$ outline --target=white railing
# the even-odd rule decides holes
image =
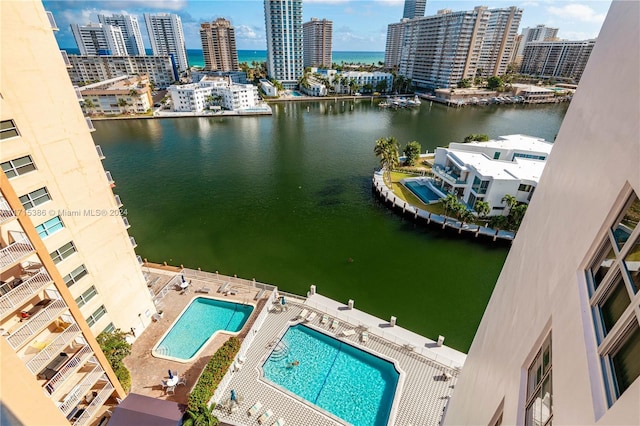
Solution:
[[[17,349],[30,339],[41,331],[47,326],[64,311],[68,308],[63,299],[59,299],[52,302],[30,318],[23,321],[22,325],[13,332],[7,337],[7,341],[13,349]]]
[[[89,422],[101,406],[102,407],[114,391],[114,387],[111,383],[107,383],[98,393],[91,402],[85,409],[81,416],[78,418],[74,424],[74,426],[83,426],[89,423]]]
[[[130,236],[130,241],[132,245],[133,248],[136,248],[137,246],[137,244],[134,238]]]
[[[176,288],[181,282],[181,278],[177,275],[167,282],[167,283],[153,298],[154,304],[157,306],[170,290]],[[154,292],[151,288],[149,292]]]
[[[95,131],[95,128],[93,124],[91,119],[89,117],[85,117],[85,120],[89,129],[91,132]]]
[[[31,298],[43,288],[53,281],[44,267],[37,272],[37,273],[21,283],[21,284],[4,295],[0,297],[0,319],[6,314],[14,311],[16,307],[21,306],[27,300]]]
[[[8,203],[4,198],[5,197],[0,196],[0,223],[3,223],[8,220],[15,218],[15,214],[13,210]]]
[[[81,91],[80,87],[76,86],[73,86],[76,96],[77,100],[81,102],[84,101]]]
[[[126,229],[130,228],[131,225],[130,224],[127,218],[126,217],[122,217],[124,225]]]
[[[72,68],[72,65],[69,58],[67,52],[64,50],[60,50],[61,54],[66,67],[68,68]]]
[[[46,14],[48,19],[51,26],[51,29],[55,31],[58,31],[59,29],[57,25],[52,12],[48,11],[46,11]]]
[[[82,365],[94,353],[89,345],[85,345],[77,352],[71,358],[45,385],[44,388],[48,395],[50,395],[54,393],[58,385],[62,383],[73,374],[76,369],[76,367]]]
[[[104,155],[100,145],[96,145],[96,150],[98,155],[101,160],[107,158]]]
[[[138,261],[139,265],[143,265],[144,263],[144,262],[141,256],[139,255],[136,256],[136,257]]]
[[[34,374],[37,374],[56,356],[82,331],[77,324],[73,324],[63,331],[46,347],[34,356],[25,366]]]
[[[107,179],[110,184],[114,184],[115,183],[114,179],[113,179],[111,174],[110,171],[105,171]]]
[[[4,267],[15,263],[30,253],[34,251],[34,249],[31,243],[24,233],[17,232],[13,234],[14,236],[14,242],[5,247],[0,250],[0,267]]]
[[[123,204],[121,200],[119,195],[114,195],[114,196],[116,203],[117,207],[122,207],[123,205]]]
[[[96,364],[92,370],[86,374],[79,384],[75,386],[58,407],[63,414],[67,416],[78,403],[104,374],[104,371],[100,365]]]

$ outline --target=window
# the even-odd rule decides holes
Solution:
[[[82,293],[82,295],[75,299],[76,302],[79,308],[83,306],[87,303],[94,297],[98,294],[94,286],[91,286],[89,289]]]
[[[73,254],[77,251],[73,242],[69,242],[56,250],[50,254],[53,260],[56,264],[60,262]]]
[[[500,153],[499,151],[495,151],[494,154],[493,159],[499,159],[500,157]]]
[[[19,133],[15,124],[14,120],[4,120],[0,122],[0,140],[8,139],[14,137],[19,136]]]
[[[44,238],[56,232],[65,227],[59,216],[53,218],[36,227],[36,230],[41,238]]]
[[[543,343],[541,348],[528,369],[527,382],[527,400],[525,421],[526,426],[540,426],[551,425],[552,415],[552,378],[551,333]]]
[[[594,256],[590,259],[586,273],[586,280],[589,292],[589,299],[598,346],[597,350],[601,358],[605,389],[610,407],[640,375],[640,316],[635,308],[640,304],[640,225],[640,200],[634,192],[626,202],[620,214],[612,221]]]
[[[530,185],[520,184],[518,188],[518,191],[527,192],[531,192],[531,191],[533,187],[534,186]]]
[[[92,314],[88,317],[87,318],[87,322],[89,326],[93,326],[100,318],[106,314],[106,310],[104,306],[105,305],[102,305]]]
[[[488,186],[489,186],[489,181],[487,180],[482,180],[477,176],[474,177],[474,182],[472,186],[472,190],[478,194],[483,195],[481,194],[486,194]]]
[[[36,170],[35,163],[34,165],[33,161],[30,156],[25,156],[16,159],[1,163],[2,169],[9,179]]]
[[[70,287],[76,283],[88,273],[85,266],[81,265],[75,269],[69,274],[67,275],[63,278],[67,287]]]
[[[115,331],[116,329],[113,323],[109,323],[102,332],[103,333],[111,333]]]
[[[19,198],[26,210],[28,210],[45,202],[51,200],[51,198],[45,186],[44,187],[24,195]]]

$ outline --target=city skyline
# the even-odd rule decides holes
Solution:
[[[119,0],[102,2],[50,0],[43,2],[46,9],[53,13],[60,30],[55,36],[62,48],[76,47],[69,25],[75,23],[84,25],[90,22],[98,22],[97,14],[118,14],[127,13],[137,16],[139,21],[143,21],[142,13],[176,13],[182,18],[187,49],[201,49],[199,30],[201,23],[213,21],[221,17],[229,20],[236,30],[237,48],[241,50],[266,50],[263,2],[258,0],[236,1],[215,1],[211,2],[183,0],[137,0],[133,2],[124,2]],[[325,18],[334,22],[333,51],[385,51],[387,25],[401,20],[404,7],[404,0],[305,0],[303,4],[303,22],[315,17],[321,19]],[[467,1],[433,0],[427,2],[425,16],[435,15],[438,10],[448,8],[454,11],[472,10],[475,6],[502,7],[515,6],[524,9],[520,29],[541,24],[559,28],[558,38],[570,40],[583,40],[597,37],[611,2],[610,0],[583,1],[579,2],[539,0],[497,1]],[[146,49],[151,47],[145,30],[142,30]]]

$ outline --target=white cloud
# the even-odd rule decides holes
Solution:
[[[558,7],[552,6],[547,8],[547,11],[552,15],[558,16],[564,19],[573,19],[584,22],[601,23],[604,21],[606,14],[598,14],[589,6],[584,4],[572,3],[573,4],[568,4],[562,7]]]
[[[393,7],[402,6],[404,5],[404,0],[376,0],[376,3],[378,3],[384,6],[389,6]]]
[[[325,4],[336,4],[347,3],[351,0],[304,0],[304,3],[308,3]]]
[[[264,29],[254,28],[247,25],[240,25],[235,27],[235,33],[237,39],[248,40],[265,40],[265,34]]]

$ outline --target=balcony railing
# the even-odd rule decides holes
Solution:
[[[106,176],[109,183],[110,184],[112,185],[116,183],[115,182],[111,175],[110,171],[106,171]]]
[[[85,409],[82,415],[78,418],[74,424],[74,426],[84,426],[88,424],[100,407],[102,407],[114,391],[113,385],[109,381],[98,393],[91,402]]]
[[[122,203],[119,195],[114,195],[114,196],[116,203],[117,207],[122,207],[123,205],[123,203]]]
[[[102,160],[106,158],[104,155],[100,145],[96,145],[96,150],[99,157]]]
[[[77,99],[81,102],[84,101],[81,91],[80,87],[76,86],[74,86],[74,90],[76,94]]]
[[[61,54],[66,67],[68,68],[72,68],[73,67],[71,63],[67,53],[65,50],[60,50]]]
[[[40,271],[30,277],[19,285],[0,297],[0,318],[3,318],[5,314],[14,311],[17,306],[20,306],[46,286],[52,282],[51,278],[45,269],[41,267]]]
[[[0,250],[0,269],[15,263],[35,250],[25,234],[21,232],[15,232],[10,234],[12,234],[14,242],[5,247]]]
[[[143,265],[144,263],[143,258],[139,255],[136,256],[136,257],[139,264],[139,265]]]
[[[46,11],[46,14],[48,19],[51,26],[51,29],[55,31],[58,31],[59,29],[56,23],[52,12],[48,11]]]
[[[26,367],[34,374],[38,373],[56,356],[76,337],[82,332],[77,324],[73,324],[60,333],[58,335],[50,344],[34,356],[30,361],[26,363]]]
[[[447,170],[441,166],[435,165],[433,169],[434,174],[450,183],[455,185],[466,184],[466,179],[460,179],[460,176],[456,174],[449,170]]]
[[[51,303],[27,320],[6,338],[11,347],[16,350],[33,337],[45,328],[64,311],[68,308],[63,299],[58,299]]]
[[[89,129],[91,132],[95,131],[95,127],[94,127],[92,122],[90,118],[89,117],[85,117],[85,120]]]
[[[124,225],[126,229],[129,229],[131,226],[127,218],[126,217],[122,217]]]
[[[76,367],[83,365],[84,362],[94,353],[89,345],[85,345],[71,357],[71,359],[45,384],[44,388],[48,395],[54,394],[57,386],[69,378],[77,369]]]
[[[88,373],[84,377],[67,395],[63,401],[59,406],[60,410],[66,417],[78,403],[104,374],[104,371],[100,365],[96,363],[95,367]]]
[[[133,248],[136,248],[137,246],[137,244],[134,238],[130,236],[130,241],[132,245]]]
[[[0,223],[3,223],[14,218],[15,218],[15,214],[4,197],[0,196]]]

